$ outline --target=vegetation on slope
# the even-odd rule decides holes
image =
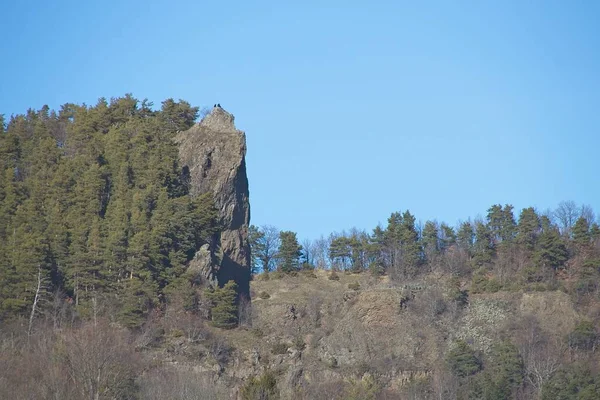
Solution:
[[[215,215],[210,196],[189,197],[185,176],[178,166],[177,148],[172,139],[178,130],[189,128],[198,116],[198,109],[185,102],[164,101],[159,111],[152,110],[150,103],[127,96],[109,101],[102,99],[93,107],[64,104],[58,113],[44,107],[38,111],[30,110],[24,115],[13,116],[0,130],[0,318],[5,319],[34,313],[55,291],[62,291],[81,316],[95,315],[100,300],[113,303],[121,322],[130,327],[140,326],[150,310],[159,305],[172,293],[186,291],[193,282],[184,275],[186,263],[198,247],[216,232]]]
[[[563,201],[554,212],[543,213],[527,207],[515,216],[512,205],[492,205],[483,219],[468,220],[455,227],[431,220],[422,224],[408,211],[392,213],[386,224],[367,232],[355,229],[301,244],[295,233],[268,226],[250,228],[253,267],[252,300],[235,298],[235,283],[203,291],[198,277],[185,271],[188,260],[219,230],[210,196],[190,197],[187,177],[178,165],[174,134],[192,126],[199,111],[185,102],[164,101],[160,110],[153,110],[150,104],[127,96],[90,107],[65,104],[58,113],[45,108],[12,118],[0,128],[0,388],[1,398],[221,398],[238,394],[243,398],[354,399],[396,398],[565,399],[596,399],[600,391],[597,348],[600,341],[600,229],[590,208]]]

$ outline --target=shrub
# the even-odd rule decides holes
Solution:
[[[360,284],[358,282],[348,283],[348,289],[355,290],[359,290],[360,288]]]
[[[171,330],[170,333],[169,333],[171,337],[176,338],[183,337],[184,335],[183,329],[175,328]]]
[[[274,355],[286,354],[289,346],[286,343],[282,342],[277,342],[272,346],[271,351]]]
[[[261,299],[265,299],[265,300],[270,298],[271,297],[267,292],[263,291],[262,290],[259,294],[259,298]]]
[[[588,321],[583,321],[578,324],[573,331],[569,334],[568,341],[570,347],[578,349],[588,350],[593,349],[596,345],[598,338],[595,328],[593,323]]]
[[[295,349],[301,351],[305,349],[306,348],[306,344],[303,338],[299,336],[294,339],[293,346]]]
[[[314,271],[313,269],[303,269],[301,272],[303,276],[307,277],[308,278],[317,278],[317,276]]]
[[[264,331],[262,329],[258,328],[253,328],[251,331],[253,335],[259,338],[264,337]]]
[[[305,262],[301,265],[301,270],[304,271],[311,271],[315,269],[315,266],[312,264]]]
[[[276,279],[281,279],[286,275],[283,272],[279,271],[275,271],[271,273],[270,272],[271,278]]]
[[[277,389],[277,383],[275,375],[271,372],[267,370],[260,378],[254,377],[250,378],[242,388],[241,391],[241,398],[244,400],[271,400],[278,399],[279,395]]]
[[[370,272],[373,276],[380,276],[384,275],[385,271],[384,267],[377,263],[374,262],[370,263],[368,268]]]
[[[500,289],[501,291],[501,285],[499,281],[497,279],[493,278],[487,282],[486,289],[486,291],[493,293],[498,292]]]
[[[368,374],[359,380],[351,380],[349,386],[346,390],[344,395],[344,399],[349,400],[375,400],[381,389],[376,381],[372,375]]]
[[[340,280],[339,276],[335,270],[332,270],[328,278],[329,280],[338,281]]]

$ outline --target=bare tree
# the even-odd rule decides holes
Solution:
[[[97,325],[87,324],[82,327],[67,334],[65,338],[65,346],[67,369],[74,385],[82,399],[98,400],[100,399],[129,398],[134,388],[133,384],[140,361],[126,332],[112,328],[107,323],[99,321]]]
[[[65,324],[69,324],[68,321],[70,318],[70,325],[72,325],[75,315],[69,302],[67,297],[64,292],[60,290],[55,290],[52,294],[49,307],[45,311],[45,315],[47,323],[51,323],[54,331],[58,330],[64,327]]]
[[[303,256],[305,260],[306,263],[310,265],[314,265],[315,263],[316,243],[316,242],[310,239],[304,239],[302,242],[302,248]]]
[[[34,318],[38,310],[39,304],[41,297],[42,291],[45,287],[42,276],[42,271],[41,266],[38,266],[37,281],[35,292],[35,294],[29,319],[28,330],[27,332],[28,336],[31,336]]]
[[[574,201],[563,201],[559,203],[557,208],[553,214],[558,224],[562,235],[569,236],[572,228],[576,221],[580,215],[580,211],[577,205]]]
[[[432,376],[432,386],[434,394],[434,398],[438,400],[451,400],[457,398],[457,392],[459,384],[458,379],[454,376],[446,369],[443,367],[444,363],[443,362],[439,364],[439,368],[435,371]]]
[[[595,214],[591,206],[587,205],[582,205],[580,208],[580,217],[584,217],[587,221],[590,226],[595,222]]]
[[[251,328],[252,326],[252,305],[250,299],[244,295],[241,295],[239,300],[238,309],[238,326],[242,327]]]
[[[280,244],[279,230],[275,227],[271,225],[264,225],[259,229],[263,234],[260,240],[261,247],[259,247],[257,256],[262,263],[263,271],[267,272],[275,270],[276,265],[276,261]]]
[[[516,338],[525,364],[526,379],[534,388],[536,392],[537,398],[541,398],[542,389],[544,385],[550,378],[555,371],[559,368],[565,349],[559,338],[549,337],[541,328],[535,316],[530,315],[523,318],[521,334]]]
[[[215,400],[229,397],[226,388],[220,388],[207,376],[192,371],[184,370],[179,370],[172,368],[160,368],[149,371],[139,379],[138,383],[140,387],[140,398],[151,400],[176,399],[187,400]]]
[[[328,266],[328,251],[330,244],[329,240],[321,236],[320,238],[314,241],[314,245],[313,252],[314,253],[313,257],[315,265],[318,269],[326,269]]]

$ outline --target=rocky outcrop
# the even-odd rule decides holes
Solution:
[[[196,270],[212,284],[222,285],[230,280],[234,280],[238,285],[239,292],[247,295],[249,291],[250,271],[250,252],[248,240],[248,229],[250,217],[249,194],[245,160],[246,148],[245,133],[236,129],[234,122],[234,116],[220,107],[215,107],[202,121],[186,131],[180,132],[175,139],[179,146],[179,157],[184,173],[189,179],[191,195],[196,195],[208,192],[212,192],[219,215],[221,232],[209,246],[202,246],[192,261],[190,267]]]

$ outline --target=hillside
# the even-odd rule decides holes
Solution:
[[[30,339],[29,347],[14,355],[9,350],[19,348],[19,339],[8,340],[7,331],[3,329],[2,377],[5,383],[1,399],[18,392],[17,398],[46,398],[51,394],[64,398],[80,398],[65,380],[51,381],[69,370],[70,363],[99,363],[95,350],[104,352],[111,368],[126,366],[129,375],[111,377],[107,369],[103,378],[115,385],[128,376],[133,380],[123,390],[127,399],[135,393],[146,399],[210,399],[233,398],[338,399],[537,398],[541,388],[553,384],[563,367],[594,371],[599,359],[592,348],[574,344],[574,334],[594,310],[578,310],[569,295],[561,290],[535,292],[503,291],[471,295],[464,299],[456,298],[456,281],[448,276],[433,273],[413,281],[394,283],[387,277],[375,277],[365,274],[340,273],[333,280],[329,271],[308,271],[293,276],[271,273],[268,280],[262,274],[251,283],[252,305],[246,304],[240,316],[240,327],[232,330],[218,329],[192,314],[179,311],[156,313],[140,331],[128,334],[112,324],[98,323],[93,334],[89,325],[39,332]],[[457,343],[466,343],[476,361],[481,362],[482,371],[461,378],[451,366]],[[503,376],[485,374],[512,362],[522,369],[521,379],[514,386]],[[596,399],[598,380],[581,377],[593,395],[564,398]],[[510,342],[519,356],[512,361],[508,350],[498,359],[498,346]],[[493,390],[495,384],[504,389],[493,395],[474,397],[474,390]],[[467,362],[462,354],[458,364]],[[60,366],[61,357],[65,357],[65,366]],[[58,375],[46,375],[47,369]]]
[[[158,109],[129,95],[88,105],[65,104],[57,113],[46,107],[13,117],[0,127],[0,399],[478,399],[599,399],[600,390],[598,345],[600,341],[600,227],[591,207],[567,201],[547,213],[528,207],[514,214],[512,204],[492,205],[485,216],[453,226],[438,221],[419,222],[409,210],[392,212],[386,223],[369,232],[355,228],[300,242],[295,231],[250,225],[249,186],[245,162],[245,133],[235,128],[233,115],[216,105],[198,122],[199,109],[184,101],[165,100]]]

